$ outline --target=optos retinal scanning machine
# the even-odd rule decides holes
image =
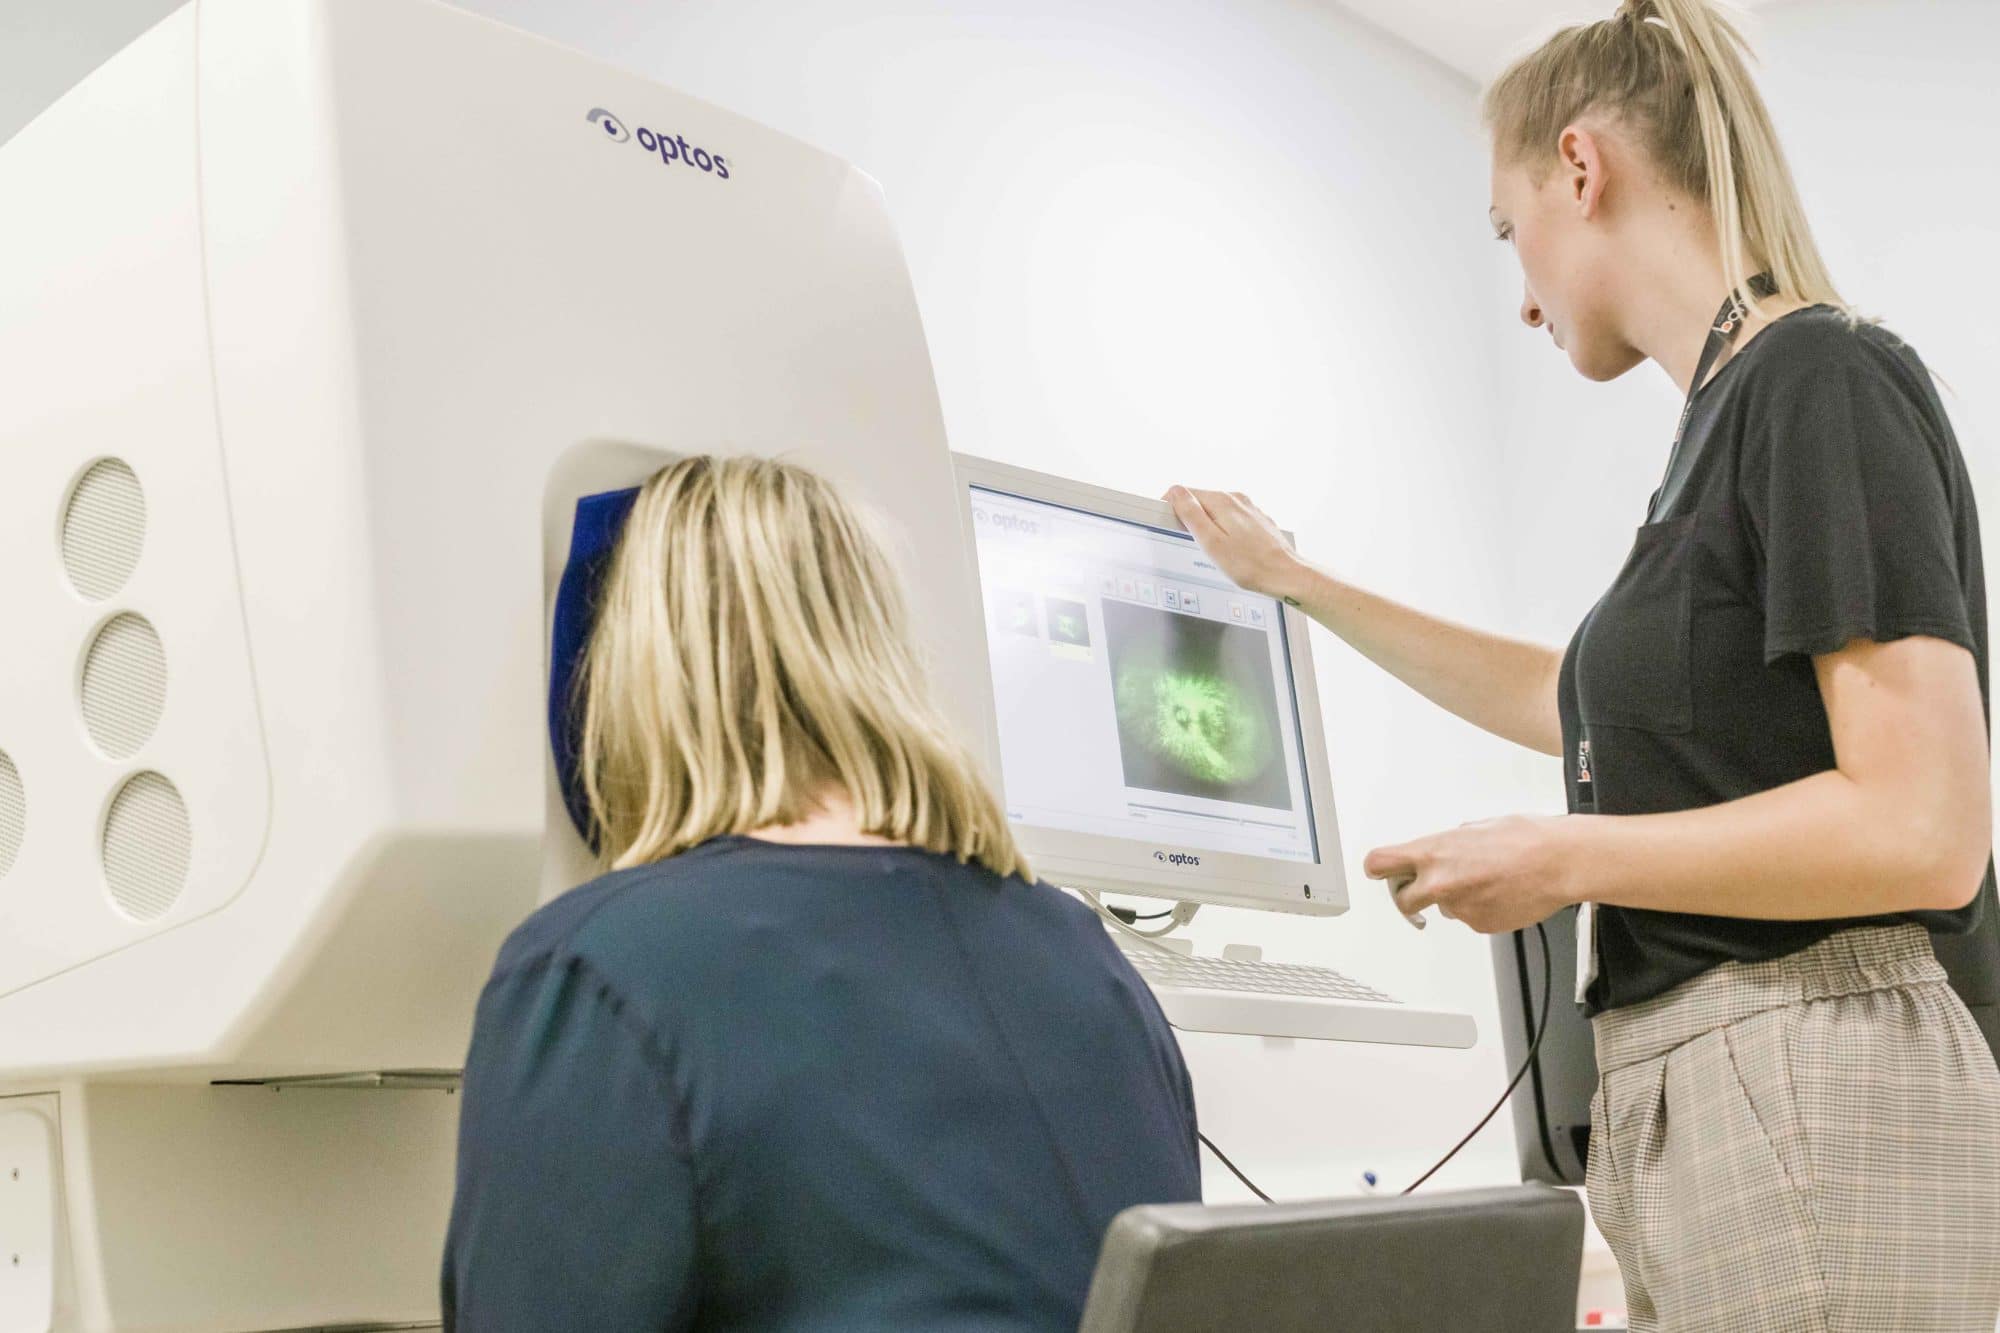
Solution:
[[[634,484],[677,453],[780,452],[846,482],[888,519],[913,558],[910,595],[947,711],[991,750],[994,687],[972,533],[1088,524],[989,479],[982,527],[955,481],[912,287],[878,187],[846,164],[752,123],[510,29],[420,0],[198,0],[149,32],[0,149],[0,618],[8,628],[0,701],[0,1328],[246,1330],[433,1321],[458,1105],[449,1095],[481,986],[504,935],[541,901],[590,873],[557,791],[545,728],[550,613],[580,497]],[[1162,794],[1151,810],[1077,787],[1040,736],[1021,740],[1020,812],[1046,868],[1098,885],[1326,912],[1345,904],[1314,716],[1289,687],[1297,652],[1269,603],[1230,597],[1183,540],[1145,590],[1120,576],[1160,553],[1111,547],[1092,598],[1064,597],[1026,550],[998,552],[1041,625],[1035,650],[993,631],[1002,687],[1047,687],[1046,668],[1107,652],[1125,700],[1088,735],[1097,772]],[[1046,727],[1074,727],[1076,700],[1050,687]],[[1101,643],[1060,601],[1101,603]]]

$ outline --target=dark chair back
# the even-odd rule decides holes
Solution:
[[[1477,1328],[1483,1333],[1574,1333],[1585,1215],[1581,1200],[1569,1191],[1529,1185],[1401,1197],[1367,1197],[1271,1205],[1154,1205],[1129,1208],[1115,1218],[1104,1240],[1079,1333],[1429,1333],[1448,1328]]]

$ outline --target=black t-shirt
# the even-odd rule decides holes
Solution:
[[[1835,768],[1835,753],[1811,658],[1855,641],[1934,635],[1973,652],[1983,701],[1990,707],[1985,595],[1977,516],[1966,466],[1928,373],[1913,351],[1879,326],[1854,326],[1837,310],[1817,305],[1786,315],[1745,344],[1697,393],[1678,455],[1618,577],[1580,625],[1562,660],[1558,695],[1570,811],[1625,815],[1685,810],[1737,799]],[[1599,971],[1585,1004],[1591,1014],[1649,999],[1725,960],[1760,961],[1797,951],[1849,925],[1910,920],[1945,934],[1970,931],[1995,888],[1991,860],[1979,897],[1960,911],[1814,921],[1768,921],[1600,906],[1596,911]]]

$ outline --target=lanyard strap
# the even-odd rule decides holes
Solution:
[[[1671,478],[1696,399],[1719,355],[1733,343],[1748,312],[1733,290],[1724,300],[1709,330],[1696,366],[1673,439],[1665,475],[1648,511],[1650,522]],[[1776,286],[1769,273],[1761,273],[1749,279],[1745,286],[1755,298],[1764,298],[1775,294]]]

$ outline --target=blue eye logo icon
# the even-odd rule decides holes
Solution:
[[[598,125],[611,140],[622,143],[630,138],[630,133],[618,118],[608,111],[600,107],[592,109],[587,116],[587,120]]]

